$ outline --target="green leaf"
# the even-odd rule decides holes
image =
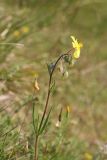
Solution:
[[[55,86],[55,81],[54,79],[51,85],[50,90],[50,91],[54,93],[55,89],[56,84]]]
[[[51,107],[47,116],[42,126],[43,127],[39,129],[38,133],[41,134],[42,134],[47,125],[49,118],[51,112],[53,107]]]
[[[35,134],[38,134],[38,128],[39,120],[39,116],[38,114],[36,120],[35,117],[35,102],[33,102],[33,111],[32,112],[33,124]]]

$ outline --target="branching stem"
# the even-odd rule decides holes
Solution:
[[[47,110],[49,102],[50,95],[51,91],[50,89],[52,81],[53,74],[58,63],[63,57],[68,56],[71,54],[71,50],[67,51],[65,54],[60,55],[60,58],[59,56],[55,63],[50,74],[48,86],[48,91],[46,99],[46,101],[44,109],[40,123],[39,127],[38,128],[38,132],[39,130],[40,131],[41,128],[43,124]],[[36,136],[35,143],[35,155],[34,160],[38,160],[38,148],[39,134],[40,136],[39,132],[38,133]]]

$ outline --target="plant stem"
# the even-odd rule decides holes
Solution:
[[[38,143],[39,137],[40,136],[36,135],[35,142],[35,155],[34,160],[38,160]]]
[[[48,92],[46,100],[46,102],[44,110],[41,121],[39,126],[39,130],[41,128],[43,121],[44,120],[47,109],[50,95],[50,87],[52,79],[53,74],[56,67],[61,58],[65,56],[70,55],[68,54],[72,51],[70,50],[66,53],[61,55],[56,61],[54,65],[54,67],[52,71],[51,72],[48,86]]]
[[[35,156],[34,160],[38,160],[38,142],[39,140],[38,139],[40,134],[39,133],[39,132],[41,128],[46,114],[49,102],[50,94],[51,92],[50,88],[52,80],[52,77],[56,67],[58,63],[64,56],[68,56],[70,54],[71,50],[67,51],[65,54],[59,55],[61,56],[57,59],[51,72],[50,75],[48,86],[48,91],[45,105],[44,109],[40,123],[38,130],[38,132],[36,136],[35,145]]]

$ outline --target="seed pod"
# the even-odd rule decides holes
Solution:
[[[39,91],[40,90],[39,85],[36,77],[34,86],[37,91]]]
[[[64,75],[65,78],[68,78],[69,74],[68,71],[65,71],[63,75]]]
[[[64,73],[64,69],[62,61],[60,61],[59,70],[61,73],[62,75]]]

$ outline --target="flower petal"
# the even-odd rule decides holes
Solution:
[[[73,55],[74,58],[77,59],[80,57],[80,49],[79,49],[75,51]]]

